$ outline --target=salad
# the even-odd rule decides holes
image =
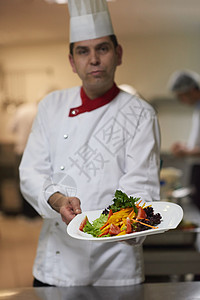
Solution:
[[[113,200],[113,204],[106,208],[97,219],[90,223],[87,216],[83,219],[78,229],[97,238],[105,237],[118,236],[151,229],[156,229],[158,224],[160,224],[162,220],[162,216],[158,213],[155,214],[153,209],[151,205],[142,204],[142,200],[139,198],[128,196],[120,190],[115,191],[115,196]]]

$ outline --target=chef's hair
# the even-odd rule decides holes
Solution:
[[[111,35],[109,36],[111,40],[112,41],[115,48],[118,46],[118,41],[116,35],[112,34],[114,35]],[[72,56],[73,56],[73,53],[74,43],[70,43],[69,47],[69,51]]]
[[[186,70],[182,70],[184,71],[177,71],[172,74],[169,81],[168,86],[169,90],[175,93],[183,93],[191,90],[192,89],[196,89],[200,90],[200,76],[196,73],[192,71]]]

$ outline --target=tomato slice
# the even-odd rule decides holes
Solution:
[[[107,222],[109,219],[113,214],[112,210],[110,209],[108,216]]]
[[[117,225],[111,224],[109,231],[109,234],[112,235],[116,235],[120,233],[122,231],[120,229]]]
[[[141,207],[139,207],[137,217],[137,219],[146,219],[147,216],[145,210]]]
[[[129,234],[133,232],[132,227],[132,226],[131,222],[129,218],[127,218],[126,221],[126,227],[127,225],[126,233]]]
[[[85,226],[88,220],[88,218],[86,215],[85,217],[82,221],[79,227],[79,230],[83,231],[83,229]]]

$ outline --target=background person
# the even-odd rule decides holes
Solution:
[[[144,279],[142,250],[141,241],[133,241],[132,245],[117,242],[109,243],[82,241],[71,238],[66,232],[66,226],[74,217],[82,211],[104,209],[111,204],[116,189],[120,189],[129,195],[138,196],[145,200],[159,200],[160,131],[156,114],[152,107],[145,101],[118,88],[114,81],[116,69],[122,62],[122,48],[118,43],[114,33],[107,6],[107,2],[102,0],[69,0],[68,4],[71,17],[70,22],[70,53],[69,58],[73,71],[81,78],[82,86],[51,93],[40,102],[37,115],[20,167],[21,189],[25,197],[44,219],[33,271],[34,277],[34,286],[48,285],[63,286],[93,285],[98,286],[117,286],[141,283]]]
[[[21,208],[18,214],[21,214],[29,218],[34,218],[38,216],[37,212],[33,209],[33,208],[24,198],[20,191],[19,184],[19,167],[25,147],[29,136],[34,119],[37,113],[37,103],[35,102],[26,102],[21,104],[17,107],[17,108],[15,113],[9,125],[9,130],[14,136],[14,143],[15,165],[15,174],[16,184],[18,189],[19,195],[21,202]]]
[[[191,162],[192,166],[191,173],[191,184],[195,187],[195,191],[192,197],[197,206],[200,208],[200,78],[199,74],[189,70],[185,70],[181,71],[177,71],[173,73],[169,81],[169,88],[173,93],[178,100],[182,103],[194,107],[194,110],[192,120],[192,125],[189,137],[188,142],[185,144],[178,142],[172,145],[171,149],[173,154],[178,157],[184,157],[192,159]]]

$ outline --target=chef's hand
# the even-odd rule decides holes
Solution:
[[[176,156],[178,157],[182,157],[187,155],[188,150],[187,150],[186,146],[181,143],[177,142],[178,143],[173,144],[171,148],[172,153]]]
[[[81,213],[80,202],[79,198],[75,197],[68,197],[62,194],[57,192],[58,193],[54,193],[49,199],[48,202],[52,208],[56,211],[61,214],[62,220],[67,224],[71,223],[70,222],[76,215]]]
[[[144,237],[139,237],[125,240],[121,243],[123,243],[131,246],[142,245],[142,244],[144,241],[146,237],[147,236],[142,236]]]

